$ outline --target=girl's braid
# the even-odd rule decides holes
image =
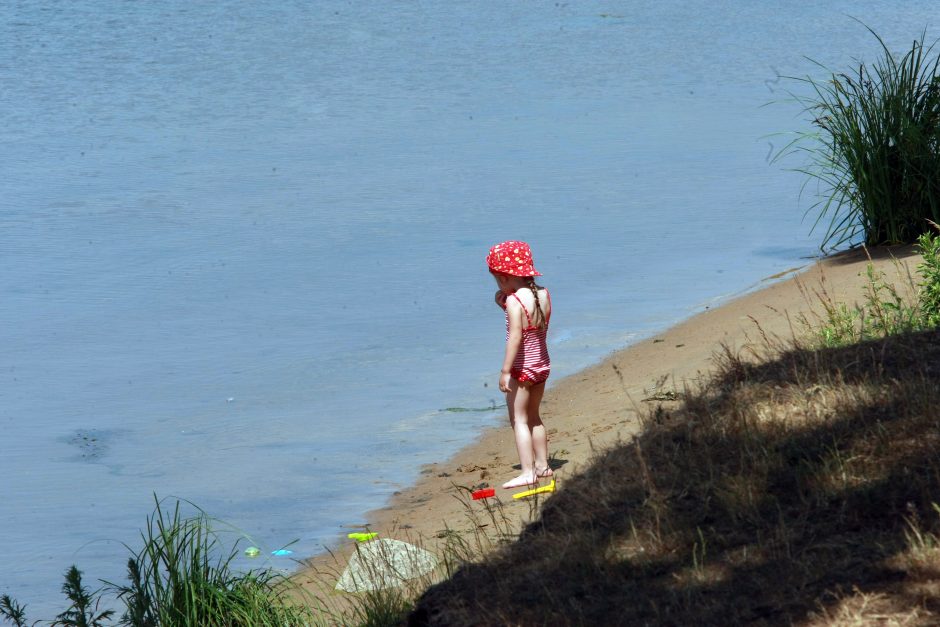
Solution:
[[[541,307],[538,292],[540,286],[536,285],[534,278],[530,276],[531,277],[526,277],[528,286],[534,296],[536,312],[537,313],[535,322],[535,326],[539,328],[544,328],[546,325],[545,317]]]

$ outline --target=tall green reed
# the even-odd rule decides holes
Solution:
[[[831,75],[826,79],[789,77],[809,87],[809,95],[792,95],[811,117],[815,131],[798,133],[796,138],[775,155],[774,161],[796,152],[808,158],[808,164],[796,169],[808,176],[803,189],[812,181],[818,182],[820,197],[806,213],[819,212],[812,229],[824,224],[827,231],[821,248],[836,248],[846,243],[854,243],[861,233],[866,245],[912,242],[927,229],[926,219],[940,221],[940,59],[933,45],[925,47],[926,29],[903,57],[897,58],[875,31],[866,26],[881,46],[883,56],[872,64],[858,63],[858,67],[848,72],[835,72],[813,61]]]
[[[179,500],[171,511],[165,511],[156,498],[155,510],[142,533],[143,546],[128,562],[128,585],[111,585],[126,607],[121,624],[143,627],[160,625],[255,626],[307,625],[310,621],[309,610],[291,603],[286,595],[290,586],[284,577],[269,570],[237,572],[232,569],[232,562],[238,554],[237,545],[227,546],[204,511],[187,518],[181,515]]]
[[[71,605],[48,625],[68,627],[102,627],[113,624],[113,610],[98,611],[104,592],[116,594],[118,601],[123,603],[123,611],[117,624],[135,627],[197,626],[202,627],[286,627],[322,624],[329,618],[316,603],[310,603],[291,579],[268,568],[239,573],[231,566],[239,553],[237,540],[232,544],[216,530],[213,519],[200,510],[195,516],[183,517],[179,500],[168,511],[155,496],[155,509],[141,535],[143,546],[128,559],[128,581],[124,584],[105,582],[105,588],[91,592],[82,583],[80,572],[74,565],[67,571],[63,591]],[[0,618],[20,627],[27,625],[25,607],[5,594],[0,599]]]

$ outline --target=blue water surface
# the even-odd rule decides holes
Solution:
[[[61,572],[76,562],[89,579],[122,580],[127,545],[136,546],[154,495],[185,498],[246,533],[268,553],[291,542],[295,557],[315,553],[416,476],[422,464],[442,460],[500,418],[500,411],[446,412],[447,407],[483,408],[501,403],[495,384],[505,336],[483,259],[490,244],[507,239],[529,240],[554,302],[551,348],[556,379],[792,266],[806,264],[822,239],[801,216],[811,201],[798,199],[801,177],[767,161],[788,139],[772,133],[807,128],[798,106],[786,103],[787,75],[821,74],[803,55],[838,68],[880,54],[877,42],[850,14],[872,26],[899,52],[936,21],[934,3],[693,1],[623,2],[139,2],[112,0],[14,0],[0,4],[0,423],[5,442],[0,460],[0,590],[28,603],[33,619],[60,612]],[[290,558],[271,558],[276,567],[291,568]]]

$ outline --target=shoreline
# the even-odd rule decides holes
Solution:
[[[835,302],[856,303],[863,298],[869,259],[863,249],[854,249],[809,262],[798,270],[790,269],[763,279],[754,289],[749,288],[662,331],[612,353],[598,363],[564,377],[546,391],[542,407],[559,491],[564,489],[565,479],[591,464],[595,451],[628,439],[642,429],[639,416],[659,404],[666,409],[682,401],[664,400],[644,401],[657,391],[680,391],[712,367],[712,358],[725,346],[737,352],[759,348],[766,337],[788,340],[800,331],[799,315],[811,315],[819,299],[813,293],[826,292]],[[538,515],[538,506],[511,498],[515,490],[500,489],[502,482],[515,475],[516,454],[511,430],[504,425],[484,429],[477,438],[444,461],[423,466],[418,479],[410,486],[394,493],[382,506],[364,513],[368,529],[384,536],[413,541],[433,550],[439,540],[453,533],[472,533],[477,531],[470,512],[476,509],[463,488],[494,487],[505,514],[520,527]],[[328,578],[339,573],[356,545],[342,537],[339,544],[305,560],[295,576],[304,587],[322,589]],[[902,291],[907,273],[913,275],[918,259],[911,245],[871,250],[871,263]]]

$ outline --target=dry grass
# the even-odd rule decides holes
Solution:
[[[940,625],[940,515],[935,507],[940,494],[940,331],[923,331],[836,348],[768,347],[760,359],[744,359],[728,351],[719,357],[715,376],[683,395],[684,403],[663,403],[650,411],[642,436],[598,454],[592,465],[546,502],[539,518],[524,529],[518,541],[491,551],[485,559],[458,567],[449,579],[431,587],[418,601],[408,625]]]
[[[371,550],[373,543],[380,544],[382,539],[356,545],[352,553],[332,554],[306,570],[304,578],[296,582],[303,585],[296,603],[316,608],[316,625],[335,625],[364,627],[397,625],[404,621],[424,592],[436,583],[446,580],[467,564],[476,563],[516,540],[520,526],[518,518],[510,516],[498,498],[476,502],[471,499],[472,488],[457,486],[455,497],[463,504],[465,515],[460,528],[445,528],[434,538],[415,536],[406,529],[394,529],[385,535],[394,536],[418,549],[430,551],[436,558],[437,564],[433,569],[416,576],[408,575],[407,571],[419,570],[417,560],[410,554],[400,558],[382,548]],[[355,556],[361,568],[359,580],[386,581],[390,578],[382,573],[394,573],[395,585],[378,585],[376,589],[357,592],[338,591],[334,586]],[[529,499],[528,521],[536,518],[540,499]]]

